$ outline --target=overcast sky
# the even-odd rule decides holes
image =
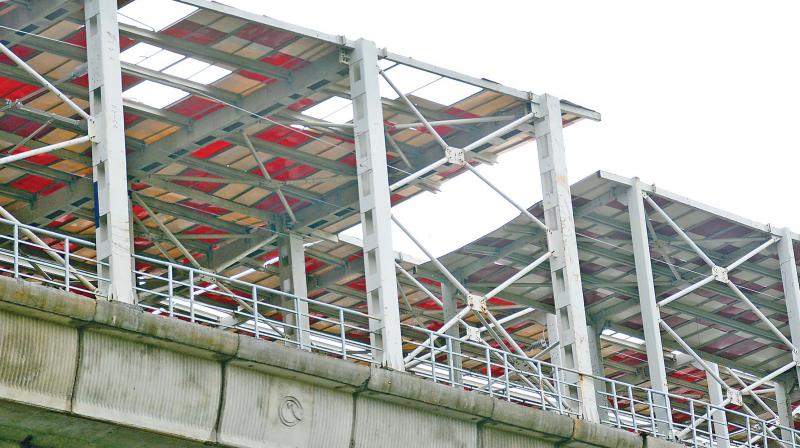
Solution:
[[[800,231],[800,209],[796,204],[799,160],[797,131],[800,70],[797,49],[800,33],[797,21],[800,4],[792,2],[678,1],[659,3],[635,1],[449,1],[294,1],[225,0],[235,7],[349,38],[363,37],[404,55],[536,93],[549,93],[602,112],[601,123],[585,121],[565,130],[569,177],[572,183],[598,170],[639,177],[647,182],[755,220]],[[438,256],[494,229],[518,214],[468,173],[445,185],[442,194],[425,194],[396,208],[395,213]],[[498,164],[482,171],[520,202],[528,206],[541,198],[534,143],[503,156]],[[408,241],[396,238],[399,249],[417,254]]]

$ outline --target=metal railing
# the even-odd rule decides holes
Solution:
[[[371,343],[373,331],[369,329],[369,320],[377,319],[365,313],[292,294],[187,266],[136,255],[134,259],[134,274],[136,278],[136,289],[141,307],[152,312],[221,328],[232,328],[258,338],[277,341],[305,350],[311,350],[339,356],[344,359],[353,359],[370,362],[374,347]],[[306,321],[305,316],[310,324],[306,327],[299,323]]]
[[[714,405],[684,396],[660,392],[607,378],[583,373],[534,359],[522,357],[497,347],[490,347],[482,342],[469,341],[467,337],[457,338],[417,327],[405,326],[403,332],[409,352],[418,347],[425,347],[412,361],[406,364],[408,371],[436,382],[486,394],[493,397],[570,416],[582,417],[578,376],[588,377],[594,380],[601,420],[603,424],[630,431],[678,441],[686,445],[699,447],[721,445],[726,441],[729,446],[756,447],[779,446],[785,448],[800,447],[800,431],[779,425],[739,410]]]
[[[0,274],[8,275],[17,278],[93,297],[98,294],[96,285],[101,281],[109,281],[99,276],[94,243],[83,239],[57,233],[6,219],[0,219]]]
[[[412,352],[419,347],[424,347],[406,366],[407,371],[436,382],[486,394],[490,396],[521,404],[576,417],[581,415],[578,388],[573,374],[557,366],[533,359],[527,358],[465,338],[457,338],[414,326],[404,326],[402,330],[406,351]]]
[[[457,338],[419,327],[403,325],[404,353],[416,353],[406,364],[407,371],[435,382],[476,392],[523,405],[574,417],[583,417],[578,377],[589,377],[594,381],[601,423],[625,430],[676,440],[690,446],[723,446],[800,448],[800,432],[754,415],[746,405],[734,410],[676,394],[664,393],[607,378],[590,375],[510,352],[506,347],[489,345],[478,336]],[[369,314],[247,282],[243,280],[136,254],[133,259],[139,306],[154,314],[161,314],[209,326],[230,329],[259,338],[281,342],[286,345],[360,362],[372,363],[374,351],[379,350],[372,342],[378,318]],[[0,275],[5,275],[93,297],[104,297],[96,285],[109,280],[99,277],[94,242],[26,225],[11,220],[0,219]]]

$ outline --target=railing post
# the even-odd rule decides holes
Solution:
[[[592,373],[592,365],[589,353],[588,331],[586,319],[569,183],[567,173],[563,135],[561,108],[559,99],[550,95],[542,95],[539,103],[531,106],[538,108],[537,119],[534,128],[536,138],[543,196],[544,220],[547,227],[547,247],[553,254],[550,259],[551,278],[560,343],[558,349],[564,366],[585,374]],[[581,375],[577,378],[583,417],[591,422],[599,422],[594,383],[591,377]]]
[[[461,384],[462,380],[462,372],[461,343],[458,339],[460,338],[460,326],[457,324],[450,327],[445,333],[452,337],[447,339],[450,349],[448,353],[449,361],[452,366],[454,373],[452,380],[454,384]],[[443,281],[441,285],[443,309],[443,322],[448,322],[459,312],[456,298],[456,288],[449,282]]]
[[[308,302],[299,298],[307,299],[307,289],[305,263],[305,252],[302,238],[294,233],[286,233],[280,237],[280,263],[279,270],[281,279],[282,291],[291,294],[297,297],[283,299],[282,307],[291,311],[285,312],[284,321],[287,326],[285,336],[296,342],[301,349],[310,351],[311,345]]]
[[[132,266],[132,248],[130,224],[122,95],[121,68],[119,57],[119,36],[116,2],[101,0],[84,0],[87,48],[90,114],[89,133],[94,132],[92,143],[93,177],[94,181],[97,254],[100,293],[110,299],[127,303],[135,303],[134,284]]]
[[[259,320],[258,299],[258,295],[257,288],[254,284],[251,289],[252,306],[253,310],[254,334],[257,339],[261,338],[260,337]]]
[[[70,273],[70,246],[69,237],[65,237],[64,242],[64,286],[66,291],[69,292],[70,290],[70,279],[69,281]]]
[[[172,264],[168,264],[168,289],[169,305],[168,303],[169,309],[169,316],[172,317],[174,316],[174,286],[173,279],[174,273]]]
[[[195,322],[194,303],[194,270],[190,268],[189,271],[189,298],[190,318],[190,322]]]
[[[354,127],[360,214],[363,236],[364,265],[366,281],[366,291],[369,314],[381,320],[370,319],[371,340],[374,362],[395,370],[404,370],[401,338],[398,296],[391,232],[391,209],[382,107],[378,81],[377,50],[373,42],[361,39],[355,42],[355,47],[350,56],[350,87],[354,113]]]
[[[14,263],[14,277],[19,278],[19,223],[13,223],[13,241]]]
[[[646,213],[644,206],[641,186],[638,179],[634,179],[627,196],[628,207],[640,306],[648,361],[648,366],[651,388],[657,392],[656,401],[657,406],[655,416],[660,423],[657,427],[658,434],[667,437],[672,437],[670,430],[672,423],[667,396],[669,392],[665,367],[659,322],[660,318],[660,312],[656,300],[647,230]]]

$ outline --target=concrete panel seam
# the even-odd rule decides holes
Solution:
[[[475,423],[476,427],[476,448],[483,448],[483,431],[484,433],[486,423],[491,422],[491,417],[484,417]],[[490,415],[494,415],[494,409],[496,403],[492,402],[492,409]]]
[[[78,338],[74,369],[72,377],[72,386],[69,397],[69,414],[73,414],[73,407],[75,395],[78,387],[79,375],[84,343],[84,332],[83,327],[76,328]]]
[[[219,442],[219,434],[220,434],[227,387],[227,375],[228,363],[231,358],[229,358],[220,362],[221,374],[221,382],[219,390],[220,397],[219,398],[216,418],[211,436],[212,442]],[[237,346],[238,344],[238,337],[237,339]]]
[[[367,389],[369,383],[372,375],[372,369],[369,369],[368,375],[361,385],[358,386],[352,393],[353,406],[352,409],[352,416],[350,428],[351,428],[350,437],[349,447],[354,448],[356,442],[355,438],[356,434],[357,414],[358,396]]]

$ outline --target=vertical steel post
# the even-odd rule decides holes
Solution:
[[[401,339],[398,295],[391,232],[391,209],[382,107],[378,81],[377,50],[373,42],[361,39],[356,41],[354,49],[350,56],[350,85],[354,114],[354,127],[360,214],[362,227],[366,291],[369,314],[378,319],[370,319],[371,340],[374,361],[391,369],[404,370]]]
[[[706,373],[709,392],[710,404],[719,407],[724,407],[725,396],[723,393],[722,387],[714,378],[714,376],[719,377],[719,369],[717,364],[708,362],[710,371]],[[730,447],[727,417],[724,412],[714,412],[712,416],[714,439],[718,448],[728,448]]]
[[[602,342],[600,337],[603,327],[593,324],[588,327],[589,345],[590,350],[593,375],[600,378],[604,377],[604,368],[602,352]],[[596,397],[598,406],[598,411],[600,415],[600,421],[604,423],[608,421],[608,414],[607,409],[609,405],[608,398],[608,388],[609,384],[601,380],[595,380]]]
[[[298,297],[307,298],[307,288],[305,264],[305,253],[302,237],[294,233],[284,233],[280,238],[279,270],[282,291],[293,294]],[[297,343],[300,349],[310,350],[311,346],[308,302],[297,298],[284,298],[282,307],[289,310],[285,312],[284,320],[287,325],[286,336]]]
[[[795,446],[792,443],[792,432],[785,428],[794,428],[793,416],[791,406],[791,401],[788,395],[786,386],[781,381],[775,381],[775,390],[776,402],[778,413],[779,423],[781,427],[781,439],[791,444],[788,446]]]
[[[135,303],[131,256],[132,252],[123,112],[121,74],[119,55],[119,38],[116,2],[97,0],[85,0],[85,24],[87,47],[90,114],[89,133],[95,132],[92,141],[93,178],[94,182],[97,253],[100,292],[110,299],[127,303]]]
[[[667,380],[659,322],[660,314],[656,299],[652,271],[650,251],[646,221],[647,217],[644,205],[641,187],[639,180],[635,178],[629,190],[627,199],[639,297],[648,362],[648,366],[651,388],[656,391],[654,415],[660,423],[657,427],[659,434],[670,437],[671,414],[668,410],[669,401],[666,395],[669,391],[667,384]]]
[[[570,190],[567,174],[560,102],[558,98],[544,94],[538,107],[539,111],[534,128],[537,143],[539,167],[541,177],[545,223],[547,227],[547,245],[553,254],[549,260],[560,344],[559,349],[563,365],[582,373],[591,373],[592,369],[579,263]],[[583,416],[589,421],[600,422],[593,379],[580,375],[577,381]]]
[[[461,347],[459,339],[460,337],[460,326],[457,324],[450,327],[445,333],[452,337],[450,347],[451,351],[448,355],[450,358],[450,363],[453,367],[453,378],[451,378],[454,384],[462,384],[462,368]],[[443,322],[449,322],[459,312],[456,297],[456,288],[450,282],[445,281],[441,283],[443,310]]]
[[[790,337],[793,344],[792,349],[792,353],[794,361],[800,363],[800,280],[798,280],[798,274],[793,241],[791,235],[791,231],[787,228],[783,228],[781,240],[778,243],[778,252],[780,267],[788,318],[788,322],[790,329]],[[800,381],[800,369],[795,369],[799,379]]]

